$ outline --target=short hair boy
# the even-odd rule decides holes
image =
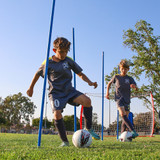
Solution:
[[[85,126],[86,128],[91,134],[95,139],[100,139],[99,135],[98,135],[93,131],[92,126],[92,110],[91,101],[89,97],[88,97],[84,94],[78,91],[73,87],[71,83],[72,79],[72,72],[70,71],[73,71],[83,80],[88,83],[89,86],[94,86],[95,89],[97,86],[97,82],[93,82],[82,72],[82,68],[75,62],[71,59],[72,58],[67,57],[67,54],[70,49],[70,44],[71,44],[67,39],[62,37],[59,37],[54,41],[53,46],[54,46],[53,50],[56,54],[49,58],[48,69],[47,76],[48,74],[49,92],[49,97],[51,104],[53,112],[55,122],[55,126],[57,127],[62,143],[61,147],[68,146],[69,146],[69,143],[66,134],[66,132],[62,116],[62,112],[66,105],[68,103],[72,105],[78,105],[80,104],[84,106],[84,110]],[[38,80],[40,76],[44,78],[45,70],[45,65],[46,61],[44,61],[35,75],[28,90],[27,89],[27,94],[31,97],[33,93],[33,89],[35,84]]]
[[[106,96],[107,99],[109,99],[109,90],[112,83],[116,84],[115,85],[116,90],[115,93],[115,101],[116,101],[119,112],[122,118],[121,133],[125,131],[126,127],[130,130],[132,134],[132,138],[134,138],[138,136],[138,135],[134,129],[131,123],[128,118],[127,119],[129,112],[130,108],[130,89],[133,88],[137,90],[138,89],[136,83],[133,78],[127,75],[127,73],[129,70],[129,65],[127,61],[125,60],[121,60],[120,65],[119,63],[120,74],[118,75],[113,76],[113,77],[109,83],[108,81]]]

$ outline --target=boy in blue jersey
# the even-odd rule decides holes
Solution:
[[[89,97],[78,91],[73,87],[71,83],[72,79],[72,75],[71,70],[75,72],[81,79],[88,83],[89,86],[94,86],[94,88],[97,88],[97,82],[94,82],[90,81],[88,77],[82,72],[82,68],[75,62],[70,58],[67,57],[67,54],[70,49],[70,44],[71,44],[67,39],[62,37],[58,37],[54,42],[53,44],[54,48],[53,50],[56,54],[49,58],[48,68],[47,77],[48,75],[49,91],[49,98],[53,112],[55,122],[55,126],[56,126],[62,141],[61,147],[68,146],[69,146],[69,143],[67,137],[62,115],[62,112],[66,105],[68,103],[72,105],[80,105],[80,104],[84,106],[84,110],[85,126],[86,128],[91,134],[95,139],[100,139],[99,135],[98,135],[93,131],[92,126],[92,110],[91,101]],[[35,75],[28,90],[27,91],[27,95],[31,97],[32,97],[33,91],[34,86],[38,80],[40,76],[44,78],[45,70],[45,61],[44,61]]]
[[[125,131],[126,127],[127,127],[130,132],[131,130],[132,136],[132,138],[134,138],[138,136],[138,135],[135,131],[131,123],[128,118],[127,119],[129,113],[130,99],[130,89],[132,88],[136,90],[138,90],[138,89],[135,82],[133,78],[127,75],[128,69],[129,71],[129,66],[127,62],[128,61],[122,60],[119,65],[120,70],[120,74],[118,75],[113,76],[113,77],[109,83],[108,83],[107,87],[106,98],[109,99],[109,90],[112,83],[116,84],[115,85],[116,90],[115,93],[115,101],[117,102],[117,106],[120,114],[122,118],[121,133]]]

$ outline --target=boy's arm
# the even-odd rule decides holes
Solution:
[[[32,97],[33,93],[33,90],[34,86],[38,80],[40,76],[41,75],[39,75],[36,73],[33,78],[30,86],[26,93],[28,93],[26,94],[30,97]]]
[[[138,91],[138,87],[134,84],[130,84],[130,87],[136,90],[137,91]]]
[[[88,83],[89,86],[94,86],[94,88],[97,88],[98,84],[97,86],[97,82],[94,82],[90,81],[90,79],[83,73],[81,72],[77,74],[81,79]]]
[[[106,98],[109,99],[109,91],[111,84],[111,82],[108,82],[106,94]]]
[[[138,91],[138,88],[136,82],[135,81],[131,76],[130,87],[131,88],[136,90],[134,91]]]

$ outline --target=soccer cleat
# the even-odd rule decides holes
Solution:
[[[139,134],[134,131],[130,132],[132,133],[132,138],[135,138],[139,136]]]
[[[58,147],[68,147],[69,146],[69,142],[62,142],[62,144]]]
[[[94,132],[95,131],[91,128],[92,129],[85,129],[88,131],[90,131],[88,132],[92,135],[92,139],[99,140],[100,140],[100,136]]]

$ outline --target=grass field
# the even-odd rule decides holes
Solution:
[[[118,142],[115,137],[105,137],[103,141],[99,141],[93,140],[92,145],[88,148],[75,148],[71,142],[72,136],[68,136],[70,143],[70,147],[64,148],[60,148],[58,147],[61,142],[59,137],[56,135],[42,135],[41,147],[37,148],[38,135],[16,134],[8,134],[0,133],[0,160],[18,160],[16,159],[23,160],[44,160],[42,159],[49,160],[102,160],[100,159],[109,160],[160,160],[160,135],[153,137],[139,137],[131,142]]]

